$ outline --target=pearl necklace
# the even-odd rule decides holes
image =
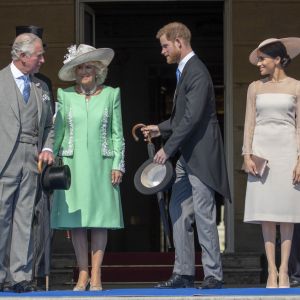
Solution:
[[[97,83],[91,90],[87,91],[81,86],[83,85],[80,85],[80,87],[81,93],[86,94],[84,95],[89,96],[95,93],[97,89],[98,85],[97,87]]]

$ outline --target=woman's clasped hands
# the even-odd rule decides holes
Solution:
[[[123,173],[121,171],[117,170],[112,170],[112,183],[113,185],[117,185],[121,183],[122,181]]]

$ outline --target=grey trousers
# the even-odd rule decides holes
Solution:
[[[189,172],[185,163],[178,160],[176,167],[176,180],[172,189],[172,194],[169,207],[170,215],[173,227],[173,237],[175,249],[175,260],[173,273],[184,275],[195,275],[195,258],[194,235],[192,224],[196,222],[198,238],[202,251],[202,262],[205,278],[212,276],[218,280],[222,280],[223,276],[216,219],[216,209],[214,195],[214,191]]]
[[[35,145],[22,143],[18,143],[15,148],[9,163],[0,178],[0,228],[1,232],[0,243],[0,282],[9,281],[13,284],[25,280],[32,280],[32,255],[33,251],[32,230],[32,222],[37,185],[38,176],[37,169],[37,150]]]

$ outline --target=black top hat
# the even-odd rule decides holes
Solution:
[[[71,174],[70,169],[68,165],[59,166],[51,165],[46,165],[43,169],[41,175],[41,185],[44,192],[51,192],[54,190],[67,190],[70,188],[71,182]]]
[[[43,28],[41,27],[36,26],[32,25],[29,25],[25,26],[16,26],[16,37],[21,34],[26,33],[31,33],[37,35],[41,40],[42,38],[43,32]]]
[[[165,191],[171,187],[175,179],[175,174],[174,169],[170,161],[168,160],[163,164],[158,164],[153,162],[153,158],[150,158],[142,164],[139,168],[135,174],[134,179],[134,184],[136,189],[141,193],[147,195],[155,194],[159,192]]]
[[[34,34],[40,38],[42,40],[43,33],[43,29],[44,28],[33,25],[26,25],[22,26],[16,26],[16,37],[21,34],[26,33],[30,33]],[[43,47],[46,48],[47,46],[47,44],[45,43],[43,43]]]

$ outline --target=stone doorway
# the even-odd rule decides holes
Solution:
[[[166,65],[164,58],[160,54],[160,46],[155,37],[157,30],[167,22],[178,21],[185,23],[192,30],[192,45],[194,50],[205,63],[210,71],[215,85],[218,116],[222,129],[224,121],[224,98],[223,25],[223,1],[148,1],[120,2],[84,1],[86,9],[82,42],[93,44],[97,47],[112,47],[116,53],[114,60],[109,69],[107,84],[113,86],[119,86],[121,90],[124,133],[126,141],[126,173],[122,186],[122,200],[124,212],[125,226],[124,230],[110,232],[108,247],[108,251],[167,251],[161,228],[157,203],[155,197],[140,195],[135,189],[133,183],[133,177],[136,170],[147,158],[146,146],[142,141],[136,144],[131,135],[131,127],[137,123],[157,123],[167,118],[170,111],[170,105],[175,87],[175,66]],[[156,147],[160,146],[158,141]]]

